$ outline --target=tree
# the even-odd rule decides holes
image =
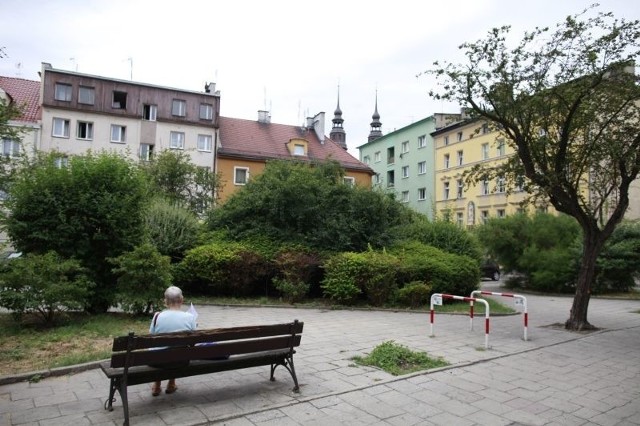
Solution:
[[[514,48],[508,46],[510,27],[495,28],[483,39],[460,46],[467,56],[466,64],[436,63],[427,73],[434,74],[441,85],[429,94],[436,99],[455,101],[469,108],[475,116],[488,122],[505,137],[517,154],[504,164],[491,170],[476,170],[469,178],[478,180],[489,175],[505,174],[512,182],[523,176],[532,195],[546,198],[557,210],[575,218],[583,232],[583,251],[575,295],[566,328],[577,330],[593,328],[587,318],[591,287],[594,281],[596,260],[607,239],[621,220],[629,204],[629,186],[636,178],[640,169],[640,88],[632,67],[639,54],[640,22],[617,19],[610,13],[596,13],[592,7],[559,23],[554,31],[541,27],[527,33]]]
[[[135,164],[116,154],[85,155],[70,158],[67,168],[55,165],[60,153],[36,156],[31,164],[19,169],[4,205],[9,212],[5,221],[6,229],[15,248],[22,252],[39,254],[54,251],[64,258],[75,258],[86,268],[92,281],[96,284],[87,309],[94,312],[104,311],[113,303],[115,295],[115,280],[108,259],[131,250],[141,242],[144,230],[144,214],[148,198],[148,189],[145,178]]]
[[[148,163],[145,168],[153,183],[168,200],[189,210],[196,214],[205,213],[214,206],[215,195],[220,183],[219,177],[208,168],[195,166],[192,162],[189,155],[183,151],[165,150]]]

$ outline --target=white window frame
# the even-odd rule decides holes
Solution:
[[[450,154],[444,154],[444,167],[445,169],[449,169],[450,167]]]
[[[122,125],[112,124],[110,130],[110,142],[115,143],[126,143],[126,126]]]
[[[76,138],[80,140],[93,140],[94,130],[93,122],[81,121],[77,121],[76,132]],[[83,125],[87,128],[85,129],[86,133],[86,137],[82,137],[80,134],[80,130]]]
[[[497,217],[500,218],[505,218],[506,216],[506,210],[504,209],[498,209],[497,212]]]
[[[481,155],[483,160],[488,160],[489,158],[489,144],[487,143],[483,143],[481,146]]]
[[[409,191],[402,191],[401,194],[401,202],[404,203],[408,203],[409,201]]]
[[[155,145],[146,143],[141,143],[139,149],[139,159],[142,161],[151,161],[153,157],[153,153]]]
[[[70,138],[70,119],[58,118],[54,117],[52,123],[52,136],[60,138]],[[59,127],[62,126],[62,128]]]
[[[401,168],[402,178],[408,178],[409,176],[409,166],[404,166]]]
[[[450,191],[450,186],[449,182],[444,182],[443,187],[443,198],[444,200],[448,200],[449,199]]]
[[[54,163],[55,167],[59,168],[68,167],[69,163],[69,158],[66,156],[59,156],[54,159]]]
[[[426,135],[422,135],[418,137],[418,149],[425,148],[426,146]]]
[[[233,177],[234,181],[234,185],[238,185],[243,186],[248,182],[250,176],[250,172],[248,167],[234,167],[234,175]],[[239,174],[237,174],[241,171],[244,172],[244,178],[242,181],[238,180]]]
[[[418,188],[418,201],[422,201],[426,200],[426,188],[422,187],[424,188]]]
[[[481,195],[488,195],[490,194],[490,190],[489,181],[488,179],[484,179],[480,182],[481,190]]]
[[[363,158],[363,162],[366,164],[370,164],[370,157],[369,155],[365,155]]]
[[[171,131],[170,134],[170,141],[169,148],[172,149],[177,149],[184,150],[185,144],[185,133],[183,132],[179,132]]]
[[[502,138],[501,138],[497,140],[497,154],[499,157],[505,155],[505,146],[506,144],[504,139]]]
[[[185,117],[186,115],[186,102],[185,100],[177,99],[173,99],[172,102],[172,106],[171,111],[173,116],[181,117]]]
[[[305,150],[305,146],[301,144],[294,144],[293,151],[293,155],[296,156],[304,156],[306,155]]]
[[[21,142],[18,140],[7,138],[2,139],[2,155],[11,158],[20,156],[21,146]]]
[[[147,121],[156,121],[157,119],[157,105],[153,104],[144,104],[143,107],[143,119]],[[148,118],[146,115],[146,110],[148,107]]]
[[[505,178],[504,176],[500,176],[497,179],[496,193],[505,193],[506,189],[506,185]]]
[[[351,176],[345,176],[343,179],[344,184],[351,186],[355,186],[355,178]]]
[[[210,121],[213,120],[213,104],[201,103],[200,105],[199,114],[199,118],[202,120],[206,120]]]
[[[462,227],[464,224],[464,216],[463,212],[456,212],[456,223],[457,225]]]
[[[457,194],[456,198],[458,199],[462,199],[464,196],[464,183],[462,179],[458,179],[457,182]]]
[[[459,132],[457,132],[456,137],[457,141],[459,142],[463,140],[463,132],[461,131]]]
[[[444,146],[448,146],[449,144],[449,138],[448,136],[444,136],[444,140],[443,142]]]
[[[422,162],[418,162],[418,175],[421,175],[426,173],[426,161],[420,161]]]
[[[462,150],[458,150],[460,151],[457,151],[457,164],[458,166],[462,166],[464,163],[464,155]]]
[[[409,152],[409,141],[405,141],[401,143],[401,153],[404,153],[402,154]]]
[[[93,105],[95,104],[95,88],[87,86],[79,86],[78,91],[78,104]]]
[[[486,224],[488,222],[489,218],[489,212],[486,210],[481,210],[481,220],[483,224]]]
[[[213,141],[212,135],[209,135],[199,134],[197,138],[197,147],[198,151],[211,152],[212,150],[212,139]]]
[[[55,83],[54,92],[54,99],[58,101],[69,102],[72,100],[72,91],[73,89],[71,84],[63,83]]]
[[[381,153],[382,152],[378,151],[374,153],[374,162],[377,163],[381,161]]]

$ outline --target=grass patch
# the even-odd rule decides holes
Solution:
[[[421,352],[415,352],[404,346],[391,341],[386,341],[376,347],[368,356],[364,357],[356,356],[351,359],[360,365],[375,366],[395,376],[408,374],[414,372],[445,366],[450,364],[441,358],[431,358],[427,353]]]
[[[456,313],[469,314],[469,302],[457,301],[453,301],[446,301],[442,306],[434,306],[435,313]],[[519,311],[492,298],[483,298],[488,302],[491,315],[502,314],[511,314]],[[474,302],[474,315],[480,315],[485,313],[485,305],[480,302]]]
[[[139,334],[148,333],[150,318],[111,313],[92,316],[78,313],[68,314],[57,327],[46,328],[31,322],[29,317],[25,317],[23,323],[16,323],[8,313],[0,315],[0,376],[65,366],[104,359],[110,356],[114,336],[124,335],[131,331]]]

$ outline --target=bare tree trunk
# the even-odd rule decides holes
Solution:
[[[590,324],[587,319],[588,307],[591,294],[591,287],[595,279],[595,272],[596,262],[602,246],[598,232],[594,232],[585,230],[583,253],[580,269],[576,285],[576,290],[569,318],[565,323],[565,328],[571,330],[586,330],[596,328]]]

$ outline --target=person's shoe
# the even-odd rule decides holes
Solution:
[[[152,396],[154,396],[155,397],[160,395],[162,391],[161,386],[159,385],[154,384],[152,387]]]
[[[167,394],[171,394],[175,392],[178,388],[175,384],[168,384],[165,390],[166,395]]]

